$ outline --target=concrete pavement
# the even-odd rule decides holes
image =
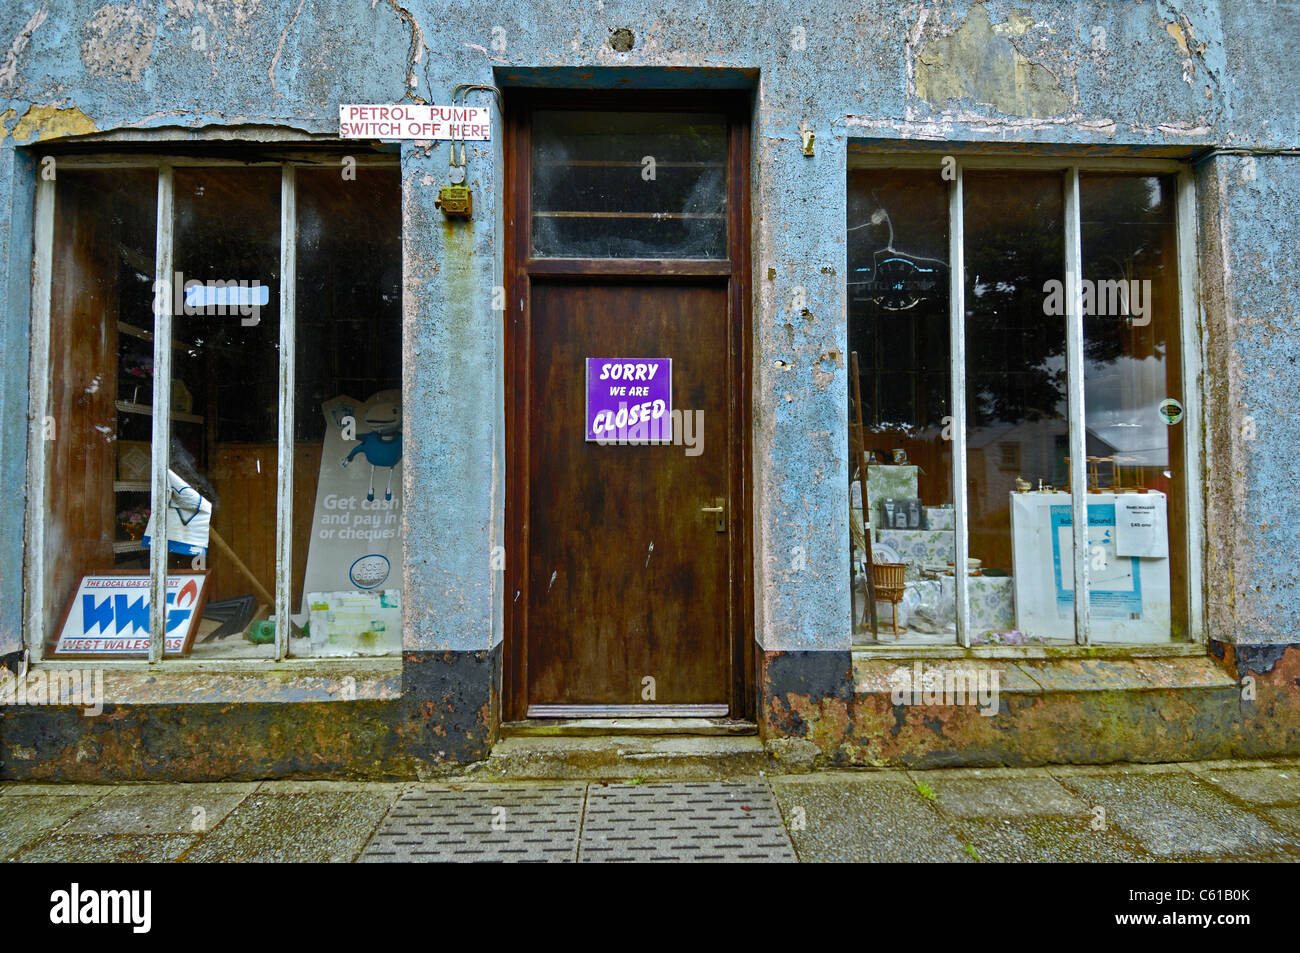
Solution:
[[[684,781],[478,780],[396,783],[322,781],[128,785],[0,784],[0,858],[9,861],[271,861],[530,860],[561,861],[678,860],[906,862],[1300,860],[1300,758],[1286,761],[986,769],[848,771]]]

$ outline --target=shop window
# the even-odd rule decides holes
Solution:
[[[28,618],[34,645],[47,658],[243,658],[391,654],[401,651],[401,458],[400,181],[394,163],[360,165],[341,175],[339,164],[140,163],[103,172],[60,158],[58,176],[38,194],[38,297],[43,214],[49,217],[48,319],[48,362],[34,374],[45,405],[43,440],[32,445],[44,478],[41,529],[28,543],[38,554],[35,589],[45,597]]]
[[[873,170],[851,172],[849,199],[850,432],[851,530],[855,630],[871,632],[871,592],[875,594],[876,630],[891,639],[924,629],[937,638],[952,638],[957,630],[953,581],[943,573],[952,563],[954,507],[951,489],[949,283],[947,196],[942,182],[926,171]]]
[[[856,642],[998,644],[1095,642],[1146,643],[1189,638],[1194,610],[1188,516],[1193,488],[1186,483],[1190,394],[1185,393],[1178,253],[1178,175],[1019,163],[1014,170],[976,162],[941,176],[938,162],[850,170],[848,207],[850,390],[849,439],[854,638]],[[878,622],[871,626],[869,591],[874,585]],[[917,525],[898,515],[909,507],[921,514]],[[1090,598],[1076,602],[1075,591],[1082,580]],[[954,248],[962,255],[955,275],[949,271]]]

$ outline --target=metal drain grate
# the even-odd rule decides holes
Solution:
[[[702,782],[694,783],[650,783],[639,785],[590,785],[579,856],[582,862],[623,861],[665,861],[796,862],[796,857],[774,797],[765,784],[750,782]]]
[[[360,862],[460,861],[575,861],[585,785],[578,784],[522,785],[433,786],[409,791],[397,801],[360,857]]]

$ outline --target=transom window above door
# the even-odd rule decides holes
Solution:
[[[721,113],[704,113],[537,110],[533,115],[531,162],[531,255],[537,258],[701,259],[714,260],[727,258],[727,117]]]

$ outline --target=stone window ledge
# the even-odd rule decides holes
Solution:
[[[29,687],[40,678],[48,688],[47,697],[53,697],[60,674],[65,680],[75,674],[98,681],[102,672],[103,705],[147,705],[273,703],[304,703],[395,700],[401,697],[402,665],[400,656],[364,659],[309,659],[254,663],[169,661],[152,666],[144,662],[102,662],[95,660],[44,662],[33,665],[27,676]],[[0,705],[15,704],[16,685],[12,678],[0,679]]]
[[[1097,659],[1186,658],[1207,657],[1208,647],[1202,643],[1177,642],[1135,645],[1101,643],[1086,646],[1069,643],[1036,643],[1016,645],[979,645],[965,648],[949,644],[888,643],[854,644],[851,648],[854,659],[882,659],[896,661],[906,661],[916,658],[949,659]]]
[[[953,651],[942,657],[895,654],[892,658],[865,658],[855,654],[852,662],[856,694],[891,694],[898,669],[911,671],[914,663],[920,665],[923,671],[961,671],[977,678],[981,672],[997,672],[999,692],[1022,694],[1043,694],[1056,692],[1139,691],[1182,689],[1235,689],[1238,683],[1202,649],[1196,656],[1160,656],[1115,658],[997,658],[966,656]]]

